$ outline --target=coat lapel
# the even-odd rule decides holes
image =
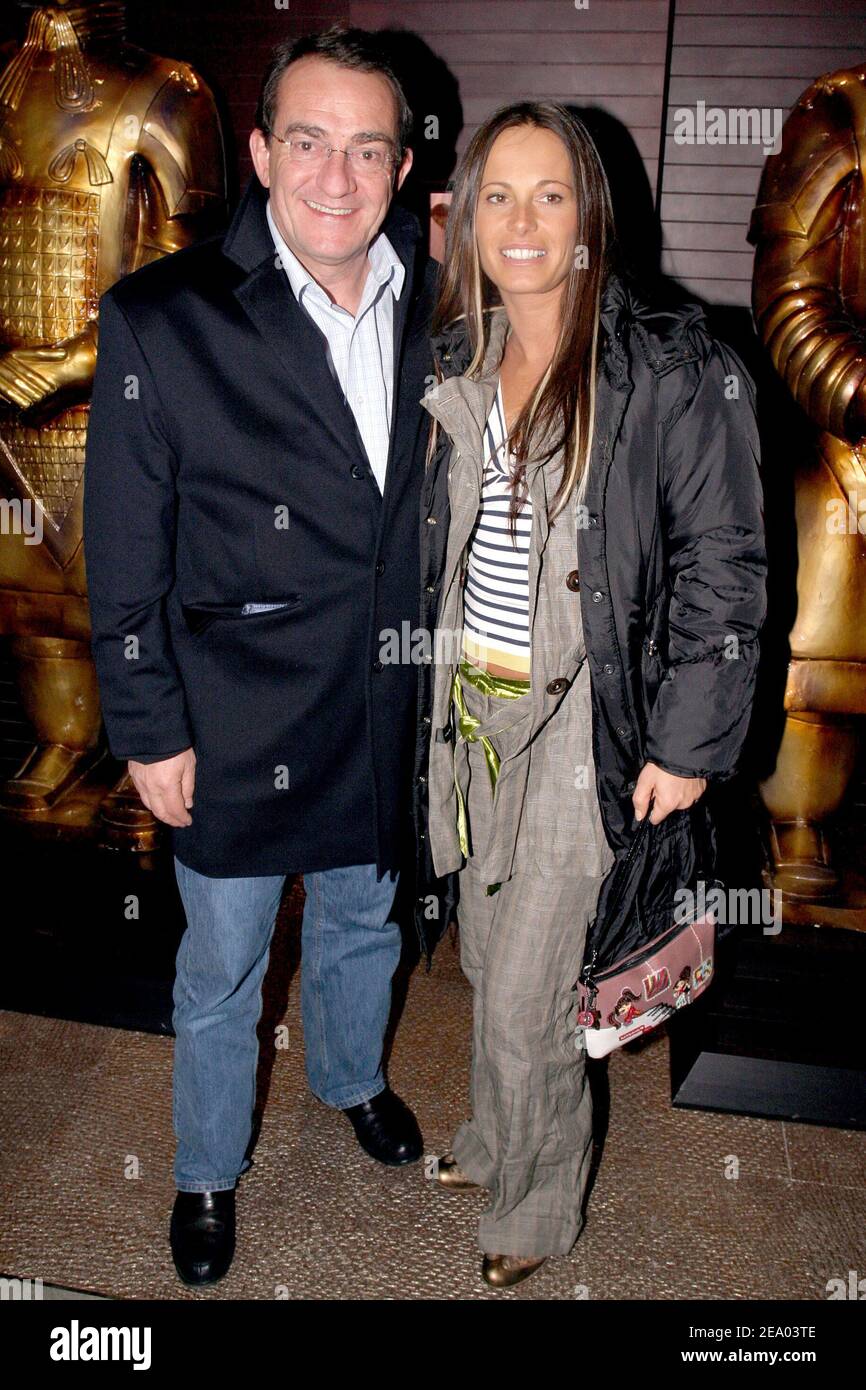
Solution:
[[[316,419],[323,431],[340,445],[350,438],[364,454],[354,417],[330,371],[327,359],[327,344],[324,335],[297,302],[283,270],[277,266],[273,254],[269,261],[257,268],[235,290],[235,296],[292,382],[302,393],[306,408]]]
[[[283,371],[302,394],[308,410],[339,448],[351,440],[362,458],[367,458],[355,418],[329,368],[325,336],[296,300],[284,271],[277,264],[274,245],[265,215],[268,193],[254,174],[249,183],[223,243],[223,253],[248,273],[234,288],[235,297],[277,359]],[[405,266],[406,274],[401,294],[394,304],[394,377],[387,486],[396,459],[395,444],[407,422],[406,414],[414,409],[422,417],[412,393],[401,389],[401,360],[411,302],[416,298],[415,245],[421,231],[412,215],[392,203],[382,227]],[[371,489],[379,503],[382,499],[374,479],[370,478]],[[425,340],[421,350],[430,353]]]
[[[404,264],[405,274],[402,292],[393,305],[393,355],[394,371],[388,457],[383,502],[387,499],[395,480],[395,471],[399,466],[401,452],[407,459],[413,457],[417,436],[424,418],[419,403],[426,367],[430,357],[429,341],[425,334],[420,334],[410,341],[409,327],[412,309],[423,286],[423,267],[416,270],[414,248],[405,251],[398,238],[392,237],[387,220],[384,229]],[[414,383],[418,383],[417,389],[411,389]]]
[[[505,310],[500,305],[493,313],[489,340],[479,376],[471,379],[461,373],[448,376],[425,394],[421,402],[465,454],[479,462],[483,451],[483,432],[496,396],[500,361],[508,326]]]

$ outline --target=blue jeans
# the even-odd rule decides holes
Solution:
[[[177,1146],[174,1166],[176,1189],[191,1192],[228,1190],[251,1164],[245,1153],[251,1136],[259,1046],[256,1029],[262,1010],[262,987],[285,876],[218,878],[204,877],[175,859],[175,872],[188,923],[177,954],[173,1020],[175,1030],[173,1116]],[[307,1076],[312,1092],[327,1104],[342,1109],[369,1099],[383,1090],[382,1053],[391,1000],[391,981],[400,957],[402,931],[392,915],[398,876],[396,871],[377,882],[375,864],[333,869],[303,876],[306,895],[302,928],[301,1001]]]

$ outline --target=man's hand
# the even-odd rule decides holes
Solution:
[[[188,810],[193,804],[196,758],[193,748],[189,748],[181,753],[152,764],[145,764],[130,760],[128,764],[129,772],[144,805],[158,820],[175,827],[188,826],[193,822]]]
[[[632,797],[636,819],[642,822],[652,799],[653,805],[649,818],[651,824],[659,824],[672,811],[686,809],[697,801],[706,789],[706,778],[685,778],[670,773],[649,762],[644,765],[638,779]]]

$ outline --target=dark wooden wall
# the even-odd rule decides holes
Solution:
[[[444,60],[459,83],[464,125],[457,147],[461,151],[480,122],[499,105],[525,98],[547,98],[582,107],[598,107],[626,125],[644,161],[651,186],[655,190],[663,93],[669,0],[591,0],[588,8],[579,10],[568,0],[405,0],[401,4],[382,3],[378,0],[354,0],[350,7],[352,22],[368,28],[382,28],[398,20],[421,35],[432,50]]]
[[[439,118],[439,133],[419,153],[418,202],[428,184],[442,183],[478,122],[496,106],[522,96],[553,96],[580,109],[636,204],[660,208],[663,269],[713,303],[747,306],[752,256],[744,237],[765,155],[757,145],[678,146],[671,137],[675,108],[697,104],[782,107],[784,114],[817,74],[866,58],[866,0],[592,0],[581,10],[570,0],[289,0],[185,0],[128,0],[130,38],[153,50],[190,60],[216,89],[226,120],[235,194],[251,172],[246,146],[263,68],[273,43],[338,21],[402,32],[391,36],[418,115]],[[8,54],[12,38],[23,32],[21,12],[7,2],[0,13],[0,45]]]
[[[785,114],[818,75],[866,60],[866,3],[862,0],[675,0],[661,203],[664,270],[713,304],[749,305],[753,253],[745,238],[765,156],[758,145],[678,145],[672,137],[675,109],[705,101],[708,107],[780,107]]]
[[[247,144],[260,88],[261,78],[273,46],[284,39],[292,39],[335,23],[349,23],[349,5],[342,0],[291,0],[287,8],[277,8],[273,0],[186,0],[180,5],[164,0],[144,3],[140,0],[128,0],[129,38],[155,52],[187,59],[205,76],[221,101],[229,134],[231,169],[236,186],[243,186],[252,171]]]

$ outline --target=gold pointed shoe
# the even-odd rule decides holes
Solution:
[[[439,1185],[449,1191],[456,1192],[480,1190],[479,1185],[471,1180],[467,1176],[459,1166],[453,1154],[449,1152],[438,1160],[436,1179]]]
[[[481,1276],[489,1286],[496,1288],[506,1288],[517,1284],[529,1277],[546,1262],[547,1256],[531,1260],[525,1260],[521,1257],[497,1254],[483,1256]]]

